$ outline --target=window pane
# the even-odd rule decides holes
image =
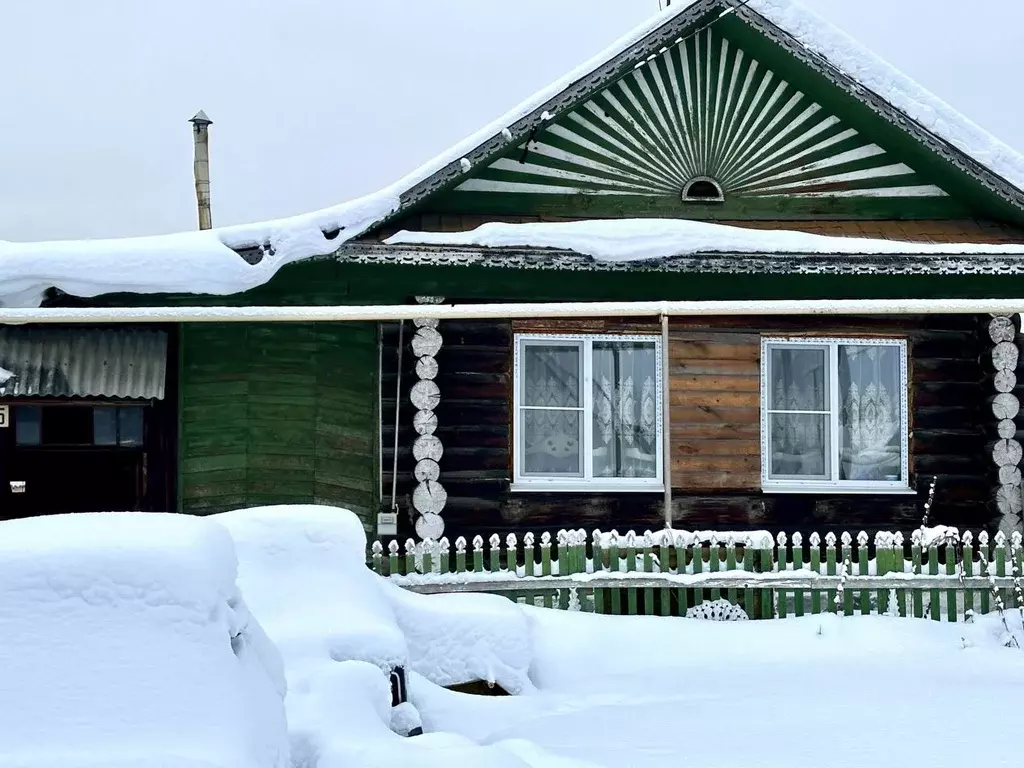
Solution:
[[[828,415],[794,414],[770,414],[770,474],[772,478],[787,477],[805,479],[813,478],[826,479],[830,476],[828,454],[830,450],[829,419]]]
[[[771,397],[770,406],[771,410],[798,411],[820,411],[827,410],[827,350],[819,348],[771,348],[770,372]]]
[[[522,375],[523,405],[543,407],[580,407],[581,349],[578,345],[560,345],[532,344],[526,343],[523,348]]]
[[[15,406],[14,411],[15,437],[17,445],[30,446],[39,445],[41,441],[41,406]]]
[[[143,408],[138,406],[119,407],[118,412],[119,428],[118,441],[121,446],[141,446],[143,442]]]
[[[656,345],[652,342],[595,342],[593,346],[593,473],[595,477],[617,478],[621,477],[652,478],[657,477],[658,425],[657,394],[658,390]]]
[[[93,412],[93,444],[99,446],[113,446],[117,444],[117,409],[113,407],[94,407]]]
[[[93,444],[93,409],[88,406],[70,406],[48,407],[43,411],[42,426],[42,440],[45,445],[86,446]]]
[[[523,474],[578,477],[582,476],[580,456],[581,431],[581,411],[523,409],[522,413],[522,433],[520,437],[523,460]]]
[[[877,481],[899,481],[901,477],[901,351],[896,346],[839,346],[838,371],[840,394],[840,446],[839,479],[844,480]]]

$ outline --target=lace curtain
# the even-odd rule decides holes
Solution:
[[[892,345],[839,345],[838,350],[838,381],[828,382],[829,351],[825,349],[780,348],[771,350],[771,410],[791,413],[770,413],[771,471],[773,476],[811,477],[867,481],[898,481],[901,474],[900,349]],[[839,457],[831,456],[831,386],[838,387],[839,412],[836,419],[839,435]],[[837,473],[830,468],[837,457]]]
[[[657,473],[657,362],[655,346],[648,342],[593,342],[594,413],[593,418],[593,473],[595,477],[654,478]]]
[[[521,430],[523,474],[572,477],[584,476],[586,468],[581,456],[583,418],[591,418],[593,433],[592,471],[594,477],[615,478],[652,478],[657,476],[658,427],[656,346],[649,342],[594,341],[592,345],[592,414],[584,415],[581,384],[583,346],[569,345],[528,344],[523,347],[521,365],[522,387]]]
[[[558,346],[537,344],[524,346],[522,365],[522,391],[523,395],[522,430],[524,474],[579,476],[583,475],[580,454],[582,440],[582,400],[581,393],[582,347],[574,345]]]
[[[896,481],[900,479],[901,465],[900,360],[900,350],[893,346],[850,346],[839,347],[840,427],[840,480]]]

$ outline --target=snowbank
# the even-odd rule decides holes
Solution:
[[[279,768],[287,765],[287,742],[283,706],[284,684],[279,657],[237,593],[233,544],[222,528],[195,517],[125,513],[71,515],[8,521],[0,525],[0,755],[3,768]]]
[[[1024,255],[1024,245],[941,244],[906,242],[877,239],[829,236],[782,230],[761,230],[680,219],[620,219],[565,222],[487,223],[467,232],[422,232],[400,231],[385,241],[388,245],[409,244],[455,246],[478,246],[492,248],[546,248],[572,251],[606,261],[621,262],[663,259],[678,256],[712,253],[775,253],[805,255],[838,254],[866,255],[989,254]]]
[[[408,740],[394,733],[420,721],[420,716],[412,704],[393,712],[387,672],[400,665],[419,680],[419,689],[488,679],[515,693],[533,689],[527,674],[532,657],[527,620],[517,606],[502,598],[486,596],[422,596],[405,592],[370,571],[365,562],[366,538],[358,518],[347,510],[314,506],[281,506],[234,511],[210,517],[231,532],[239,558],[239,586],[283,657],[288,685],[287,706],[293,763],[328,768],[409,765],[446,767],[459,762],[514,768],[529,766],[567,766],[565,762],[538,762],[529,748],[481,747],[466,737],[436,732]]]

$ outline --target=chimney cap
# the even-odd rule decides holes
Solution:
[[[212,120],[210,120],[204,111],[200,110],[194,117],[188,121],[196,125],[208,125],[212,124]]]

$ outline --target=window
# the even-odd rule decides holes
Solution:
[[[698,176],[688,181],[683,190],[682,195],[683,202],[724,202],[724,192],[720,184],[712,178],[704,176]]]
[[[144,428],[143,408],[139,406],[61,406],[44,407],[37,405],[19,405],[14,408],[15,440],[18,446],[55,446],[72,447],[101,446],[142,447]]]
[[[660,336],[580,336],[516,335],[515,356],[514,490],[659,490],[662,484],[661,415],[661,373]]]
[[[906,345],[904,341],[868,339],[766,339],[762,341],[762,481],[764,490],[805,491],[909,491]]]

